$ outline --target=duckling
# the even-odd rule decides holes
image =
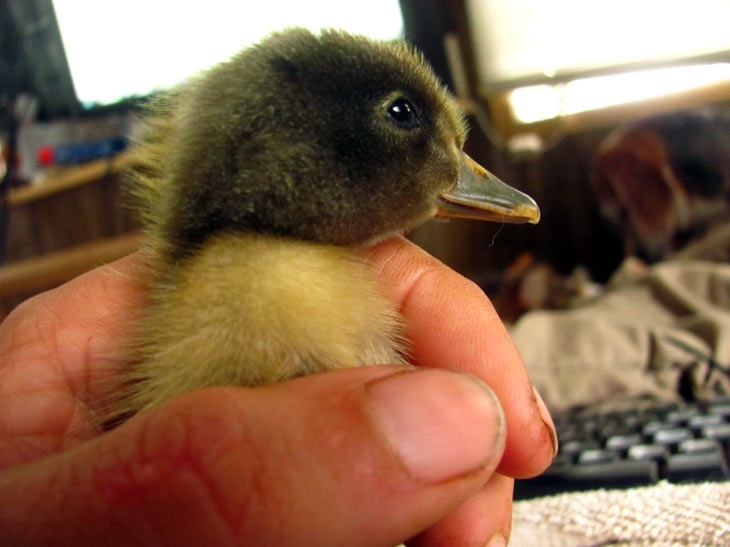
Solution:
[[[532,199],[501,182],[461,151],[468,133],[463,115],[420,54],[403,42],[380,42],[334,30],[315,33],[296,28],[278,32],[205,72],[159,101],[148,121],[149,131],[136,148],[141,163],[132,176],[133,193],[146,231],[146,279],[151,297],[131,341],[134,365],[124,372],[122,391],[110,414],[125,417],[148,410],[184,392],[211,385],[257,386],[340,367],[404,363],[408,355],[402,319],[395,304],[389,301],[355,250],[411,228],[438,214],[510,222],[537,222],[540,212]]]

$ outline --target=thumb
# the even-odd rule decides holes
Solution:
[[[442,370],[381,366],[349,369],[307,377],[264,388],[212,388],[191,393],[68,452],[11,469],[0,476],[0,533],[3,545],[71,544],[76,545],[152,544],[157,545],[395,545],[435,523],[481,488],[498,465],[504,446],[504,418],[496,397],[486,385],[470,375]]]

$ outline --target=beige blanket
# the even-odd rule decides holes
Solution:
[[[612,490],[567,494],[519,502],[515,506],[511,547],[587,547],[611,545],[620,546],[730,546],[730,483],[711,483],[695,485],[674,485],[664,482],[655,486],[631,489],[627,491]]]
[[[697,397],[730,393],[727,376],[717,370],[711,371],[713,361],[726,368],[730,366],[730,263],[706,259],[725,257],[730,245],[730,224],[698,243],[701,252],[687,252],[607,289],[601,296],[569,310],[529,312],[512,327],[512,334],[526,362],[536,386],[552,410],[570,406],[648,395],[665,400],[677,399],[680,393]],[[708,239],[715,242],[710,248],[705,247]]]

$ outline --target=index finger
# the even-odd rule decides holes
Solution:
[[[488,384],[499,397],[507,418],[507,445],[499,471],[514,478],[532,476],[546,469],[554,456],[557,444],[554,427],[545,406],[534,389],[522,359],[502,322],[486,296],[477,286],[403,238],[392,238],[366,250],[364,254],[381,277],[392,298],[399,303],[407,322],[407,337],[411,344],[411,355],[415,365],[455,369],[476,375]]]
[[[141,253],[135,253],[82,275],[56,288],[40,294],[20,304],[0,325],[0,393],[14,392],[19,393],[58,391],[64,389],[74,394],[78,400],[93,404],[96,389],[104,384],[111,371],[124,363],[126,356],[120,341],[127,335],[138,311],[145,301],[145,293],[138,272],[142,265]]]

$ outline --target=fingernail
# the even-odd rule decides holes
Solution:
[[[540,394],[535,386],[533,386],[533,390],[538,411],[541,418],[548,430],[550,435],[553,449],[553,457],[557,456],[559,445],[558,437],[554,423],[545,403]]]
[[[504,536],[498,533],[497,533],[488,540],[486,547],[506,547],[507,542]]]
[[[497,463],[504,449],[505,421],[499,401],[490,388],[476,378],[462,373],[433,369],[418,369],[377,380],[367,386],[370,410],[375,424],[413,479],[428,484],[438,483],[469,474]]]

